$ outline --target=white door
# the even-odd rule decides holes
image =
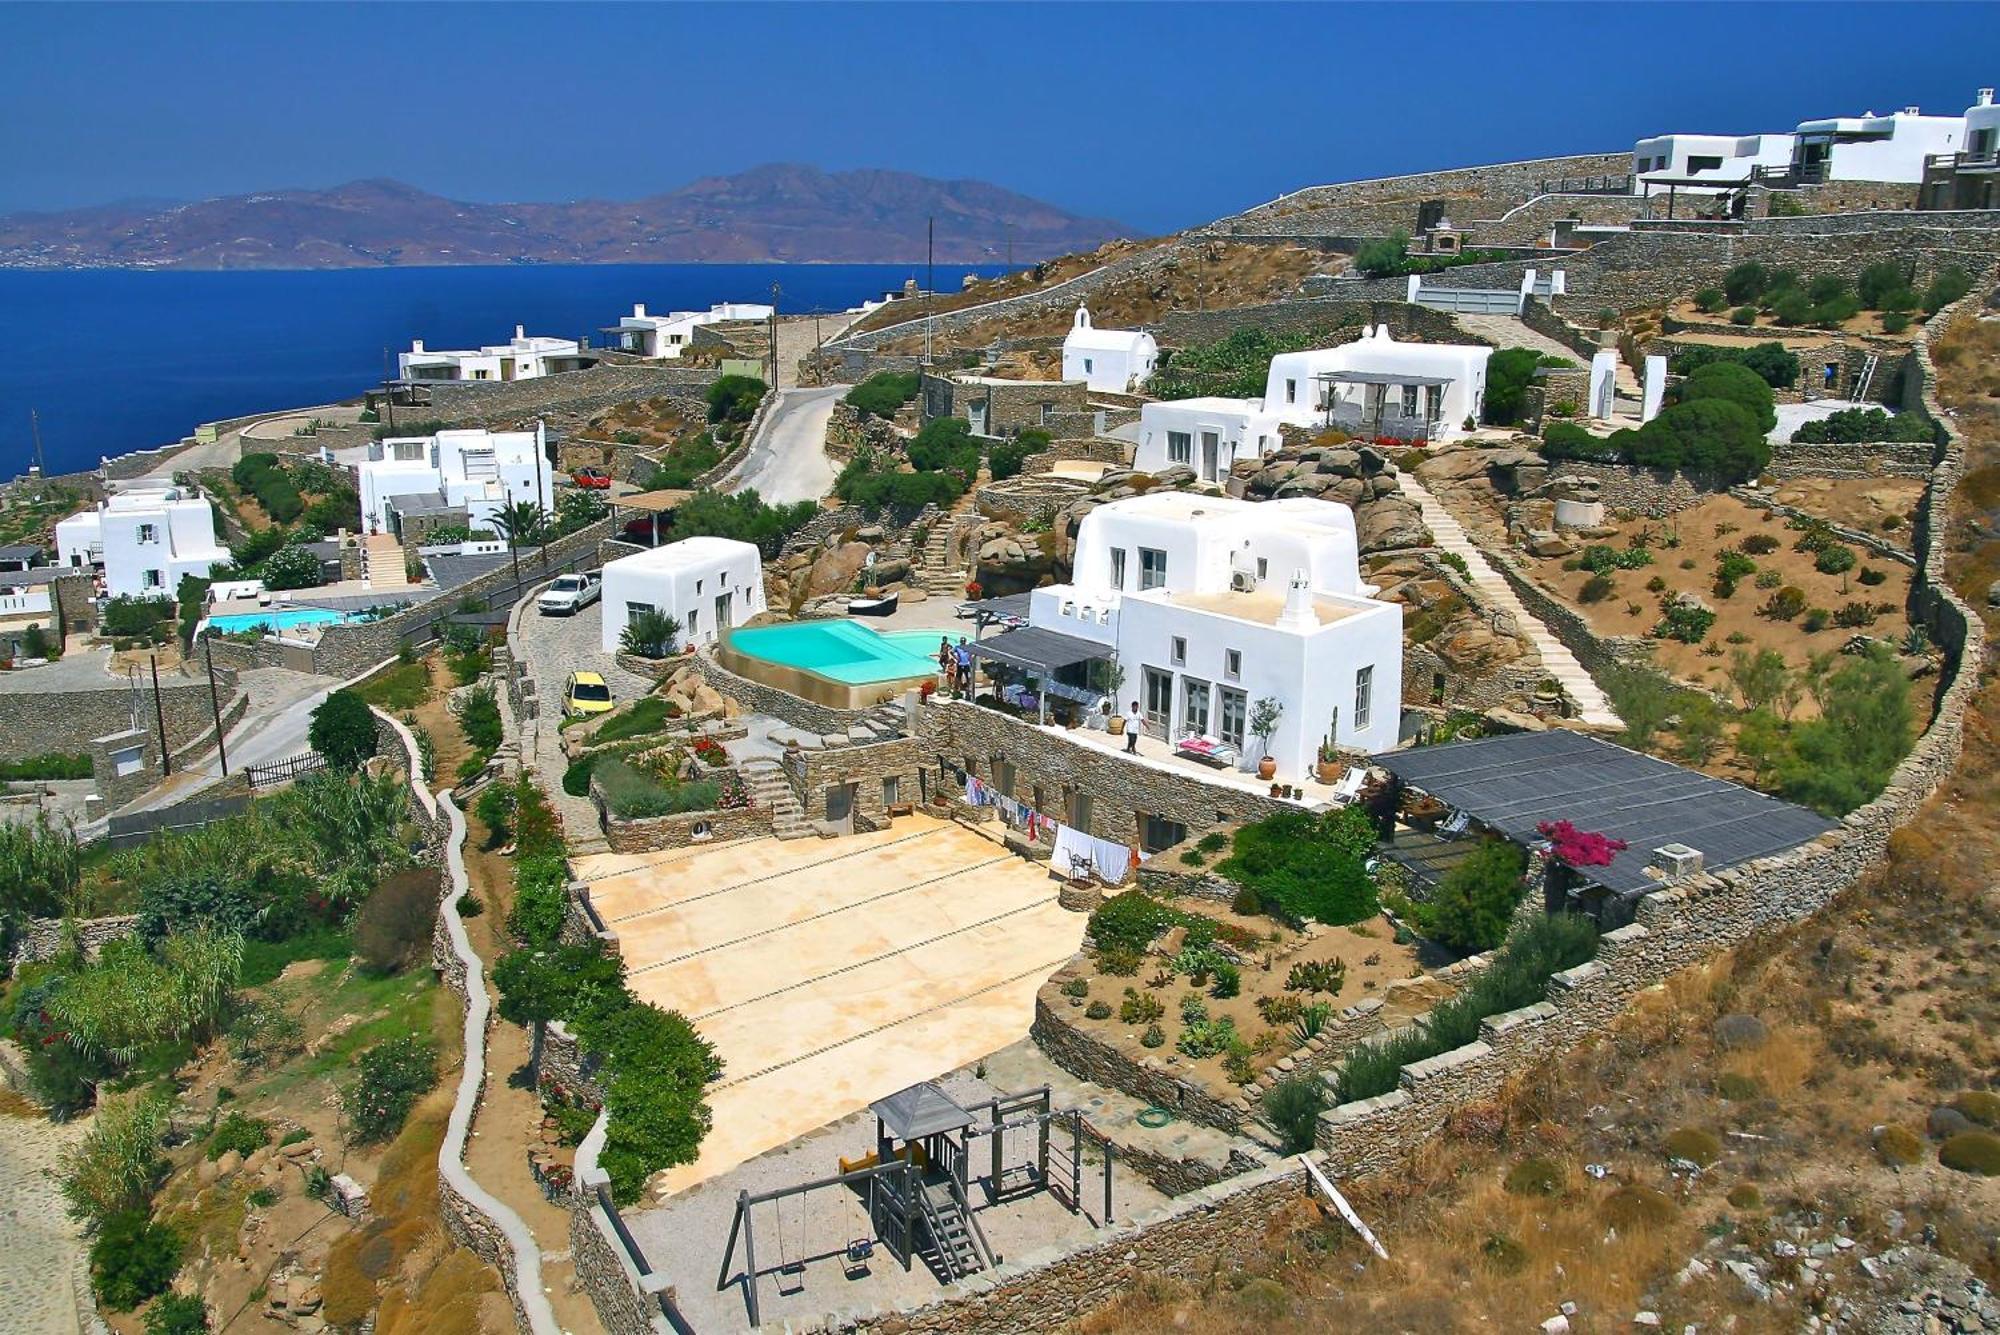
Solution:
[[[1214,482],[1217,478],[1219,447],[1219,433],[1204,430],[1201,434],[1202,444],[1202,479]]]

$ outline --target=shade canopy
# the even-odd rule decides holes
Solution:
[[[1108,660],[1114,656],[1114,648],[1100,643],[1036,627],[1025,627],[1007,631],[988,639],[967,646],[973,656],[1031,672],[1050,672],[1092,660]]]
[[[974,1120],[971,1114],[957,1104],[934,1082],[926,1082],[907,1088],[869,1105],[890,1138],[906,1142],[970,1126]]]
[[[1646,872],[1654,850],[1674,842],[1699,850],[1709,871],[1789,850],[1837,827],[1824,816],[1738,785],[1588,736],[1561,730],[1503,736],[1382,754],[1370,759],[1402,782],[1468,814],[1479,823],[1527,846],[1540,841],[1539,822],[1568,820],[1580,831],[1594,832],[1629,843],[1608,866],[1577,869],[1582,878],[1619,893],[1643,893],[1662,884]]]
[[[1451,377],[1351,370],[1338,370],[1319,374],[1314,378],[1332,383],[1389,386],[1444,387],[1454,383]]]
[[[694,491],[679,489],[658,489],[610,497],[608,502],[613,508],[651,513],[663,513],[675,510],[695,495]]]

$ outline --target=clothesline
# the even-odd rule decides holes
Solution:
[[[1088,834],[1048,816],[987,784],[983,780],[940,757],[940,769],[962,780],[968,805],[994,807],[1011,828],[1022,830],[1038,842],[1052,842],[1052,866],[1070,876],[1093,875],[1113,886],[1124,882],[1135,861],[1145,857],[1130,846]]]

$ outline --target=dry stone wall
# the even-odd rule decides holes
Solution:
[[[1239,1100],[1219,1096],[1163,1064],[1144,1064],[1079,1029],[1048,1003],[1046,986],[1038,997],[1031,1035],[1043,1052],[1060,1067],[1078,1078],[1108,1086],[1172,1111],[1183,1118],[1233,1133],[1241,1131],[1244,1119]]]
[[[1453,224],[1478,232],[1477,221],[1497,218],[1540,194],[1544,184],[1567,178],[1598,177],[1630,171],[1630,151],[1528,160],[1309,187],[1209,225],[1204,232],[1238,237],[1272,233],[1298,235],[1322,232],[1346,236],[1384,236],[1394,229],[1413,230],[1419,203],[1429,199],[1444,199]]]
[[[56,753],[75,754],[87,752],[93,738],[134,729],[150,733],[156,745],[162,717],[169,751],[177,752],[213,732],[214,715],[208,682],[164,673],[159,684],[157,709],[150,679],[142,677],[142,689],[113,684],[78,690],[19,690],[0,692],[0,760],[15,761]],[[226,715],[238,696],[235,671],[219,665],[215,677]],[[33,668],[16,675],[31,687]]]
[[[1766,471],[1781,481],[1801,477],[1927,477],[1937,448],[1929,443],[1891,442],[1860,444],[1824,444],[1780,442],[1772,444],[1772,458]]]
[[[661,396],[704,392],[722,374],[718,369],[602,363],[583,370],[516,381],[471,381],[425,382],[420,392],[428,395],[428,404],[398,408],[399,415],[441,419],[459,426],[508,426],[521,419],[540,416],[554,423],[577,423],[618,403]]]
[[[787,751],[780,763],[808,821],[828,821],[827,791],[848,783],[854,786],[852,810],[857,824],[880,825],[890,819],[885,782],[894,779],[897,805],[916,805],[920,800],[924,747],[915,737],[903,737],[871,744],[839,746],[818,750]]]

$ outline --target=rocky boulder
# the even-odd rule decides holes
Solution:
[[[1416,507],[1399,495],[1378,498],[1355,509],[1359,552],[1367,553],[1397,548],[1430,545],[1431,536]]]

